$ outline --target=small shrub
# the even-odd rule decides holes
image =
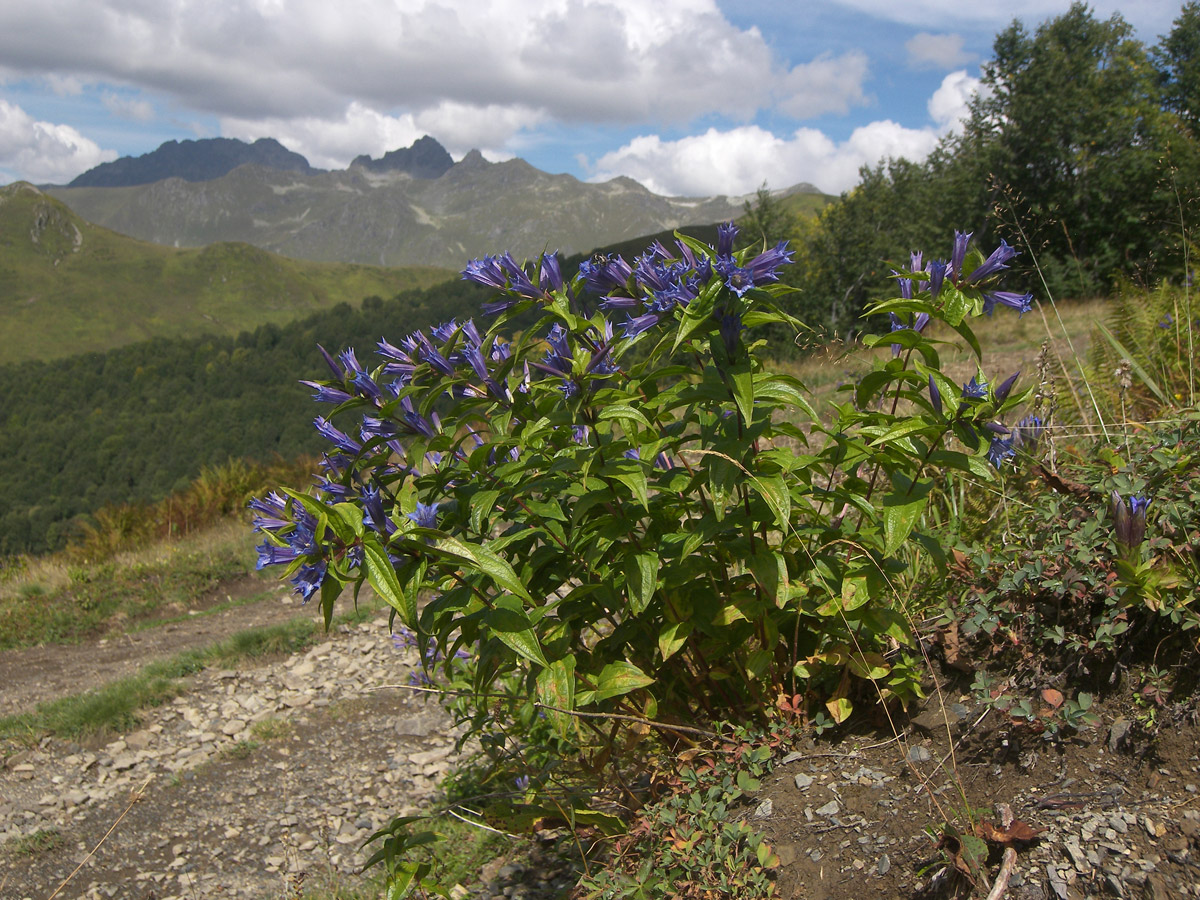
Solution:
[[[553,781],[536,795],[544,814],[620,827],[603,809],[607,790],[630,796],[625,774],[653,733],[672,745],[690,741],[689,723],[765,721],[778,705],[843,722],[859,701],[906,700],[920,693],[919,670],[910,657],[913,585],[944,552],[922,526],[931,491],[952,470],[983,478],[1037,444],[1041,421],[1014,422],[1025,396],[1010,378],[993,381],[980,370],[964,385],[942,373],[938,347],[951,333],[981,354],[968,320],[1002,305],[1028,311],[1032,296],[994,289],[1014,251],[1005,244],[986,258],[957,233],[949,260],[924,264],[919,253],[896,278],[900,296],[873,308],[892,328],[863,340],[868,347],[891,348],[823,419],[796,378],[765,369],[762,330],[803,327],[782,308],[776,270],[791,257],[783,243],[758,255],[732,251],[736,229],[724,226],[715,247],[681,236],[671,250],[657,243],[631,264],[618,257],[594,259],[566,279],[554,254],[524,267],[507,255],[472,262],[463,277],[493,287],[500,296],[482,309],[490,325],[453,322],[378,347],[384,362],[369,370],[351,348],[327,359],[333,379],[312,383],[316,400],[335,406],[316,426],[331,443],[315,496],[289,490],[254,501],[261,566],[281,564],[303,598],[319,597],[328,622],[343,586],[370,583],[419,641],[432,641],[446,667],[462,652],[472,660],[458,711],[479,739],[509,732],[508,745],[539,715],[586,760],[592,784],[581,807]],[[410,885],[428,874],[396,867],[403,851],[425,839],[406,818],[379,835],[381,860]]]

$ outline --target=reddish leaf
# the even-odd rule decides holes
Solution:
[[[1059,691],[1052,688],[1046,688],[1041,693],[1042,698],[1052,709],[1058,709],[1064,701],[1064,695]]]
[[[980,837],[989,842],[1000,844],[1024,843],[1035,840],[1045,829],[1036,829],[1019,820],[1015,820],[1005,829],[1001,830],[988,821],[981,822],[977,830]]]

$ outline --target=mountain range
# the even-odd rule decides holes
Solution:
[[[509,250],[520,259],[556,249],[568,255],[640,235],[736,218],[743,214],[746,197],[670,198],[657,195],[624,176],[599,184],[582,182],[570,175],[544,173],[519,158],[493,163],[474,150],[456,163],[435,139],[425,136],[409,148],[392,151],[377,161],[361,155],[344,171],[319,171],[269,138],[249,144],[229,139],[171,142],[144,156],[100,165],[67,185],[44,188],[88,221],[149,242],[191,248],[219,241],[237,241],[297,259],[392,266],[425,265],[459,268],[473,257]],[[826,198],[809,185],[797,185],[784,193],[809,195],[817,208]]]

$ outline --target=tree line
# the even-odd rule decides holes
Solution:
[[[767,237],[792,236],[799,251],[791,281],[804,291],[799,302],[806,322],[828,324],[835,334],[856,331],[864,304],[886,290],[891,264],[906,264],[912,248],[947,247],[954,230],[973,232],[981,246],[994,246],[1001,237],[1023,251],[1017,263],[1043,300],[1107,295],[1120,281],[1147,285],[1186,277],[1186,254],[1200,208],[1200,3],[1193,1],[1182,6],[1170,32],[1150,47],[1135,38],[1131,26],[1117,14],[1101,21],[1082,2],[1032,31],[1016,20],[995,38],[992,57],[982,68],[982,85],[959,132],[948,135],[924,162],[894,159],[860,170],[860,182],[810,221],[768,215],[775,229]]]

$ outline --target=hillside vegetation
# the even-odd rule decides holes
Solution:
[[[327,371],[317,349],[319,343],[333,352],[355,345],[366,355],[382,336],[392,340],[439,322],[476,316],[485,290],[462,280],[401,292],[389,299],[369,298],[356,307],[346,302],[283,325],[269,323],[239,334],[154,339],[100,353],[85,353],[49,361],[0,366],[0,457],[7,461],[0,469],[0,555],[51,550],[61,546],[80,529],[78,518],[106,506],[154,501],[184,487],[205,466],[221,465],[231,458],[265,461],[315,454],[323,443],[312,426],[311,391],[298,382],[321,377]],[[710,240],[715,228],[687,229],[691,233]],[[564,263],[577,266],[582,255]]]
[[[61,358],[88,351],[103,351],[139,341],[212,333],[232,336],[262,324],[284,322],[345,302],[358,303],[364,296],[390,296],[401,290],[425,287],[453,277],[453,271],[423,265],[394,270],[373,266],[291,260],[242,243],[216,243],[200,249],[176,249],[132,239],[84,221],[60,202],[25,182],[0,188],[0,332],[20,339],[0,342],[0,364]]]

